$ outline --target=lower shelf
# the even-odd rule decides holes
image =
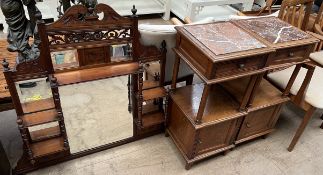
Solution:
[[[34,158],[38,158],[46,156],[60,152],[65,151],[66,149],[64,146],[64,139],[61,137],[57,137],[59,138],[54,138],[47,140],[35,143],[34,143],[30,145],[32,153]]]
[[[165,121],[164,114],[163,112],[153,112],[155,113],[144,114],[142,117],[142,124],[143,128],[146,128],[156,125],[163,123]]]
[[[28,127],[37,125],[44,124],[57,121],[59,120],[58,114],[56,110],[57,109],[50,109],[52,110],[48,110],[34,113],[23,115],[21,118],[23,122],[24,126]]]
[[[23,111],[25,114],[30,113],[42,111],[55,108],[55,106],[53,98],[48,98],[46,99],[39,100],[23,103],[21,104]]]
[[[30,132],[30,135],[32,142],[38,142],[43,140],[47,140],[52,138],[60,136],[60,130],[59,126],[54,126],[56,127],[52,127],[39,130]]]
[[[115,65],[109,65],[98,67],[91,68],[87,69],[82,69],[65,72],[55,73],[55,75],[54,75],[57,79],[59,85],[66,85],[78,83],[95,80],[125,75],[132,74],[138,71],[139,67],[139,64],[135,62],[130,62],[132,63],[127,63]]]
[[[159,85],[159,81],[155,81],[148,80],[144,81],[143,82],[143,90],[154,88],[158,87]]]
[[[146,104],[145,103],[142,107],[142,113],[143,115],[146,114],[154,112],[159,111],[159,106],[158,104],[154,104],[154,101],[147,101]]]
[[[165,88],[163,87],[157,87],[155,88],[144,90],[142,92],[144,102],[145,101],[151,100],[159,98],[166,97],[167,94]]]

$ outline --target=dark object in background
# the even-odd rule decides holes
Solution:
[[[274,1],[274,4],[272,5],[281,5],[282,4],[282,0],[278,0]]]
[[[6,22],[8,25],[8,33],[7,40],[9,44],[7,49],[11,52],[18,52],[18,56],[19,62],[31,60],[39,58],[39,51],[38,46],[40,42],[37,32],[36,21],[37,19],[41,19],[41,14],[39,10],[36,6],[35,0],[0,0],[0,6]],[[27,7],[30,20],[26,18],[24,9],[24,5]],[[30,46],[29,39],[30,37],[34,37],[34,41]]]
[[[4,28],[3,24],[1,22],[0,24],[0,32],[3,32]]]
[[[320,6],[321,6],[321,5],[323,1],[323,0],[315,0],[314,3],[315,5]]]
[[[315,0],[313,5],[312,8],[312,12],[314,13],[318,13],[323,0]]]
[[[43,19],[46,24],[49,23],[53,23],[54,22],[54,18],[45,18]]]
[[[0,174],[3,175],[10,175],[11,173],[11,166],[6,154],[1,142],[0,140]]]

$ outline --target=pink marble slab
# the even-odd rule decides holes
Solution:
[[[267,47],[256,39],[233,24],[228,22],[223,22],[221,23],[213,23],[201,25],[196,25],[186,26],[183,28],[187,31],[202,44],[209,49],[216,55],[226,54],[231,53],[244,51],[249,50]]]
[[[282,43],[284,42],[300,40],[304,39],[309,38],[308,34],[293,26],[275,17],[267,17],[263,18],[256,18],[245,20],[237,20],[236,23],[240,26],[248,30],[250,30],[254,32],[269,42],[274,44],[278,43]]]

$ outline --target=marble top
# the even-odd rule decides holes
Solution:
[[[248,30],[250,30],[261,36],[263,38],[269,42],[274,44],[278,43],[282,43],[284,42],[300,40],[304,39],[309,38],[308,34],[293,26],[275,17],[267,17],[265,18],[256,18],[245,20],[240,20],[236,21],[238,24]]]
[[[226,54],[231,53],[249,50],[266,47],[265,45],[260,42],[244,31],[233,24],[228,22],[221,23],[213,23],[200,25],[196,25],[184,26],[184,29],[187,31],[201,43],[216,55]]]

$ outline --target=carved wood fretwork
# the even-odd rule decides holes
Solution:
[[[45,70],[41,64],[39,64],[39,59],[37,59],[35,60],[22,62],[16,65],[16,70],[15,74],[19,75],[26,74],[30,74],[40,72],[44,72]]]
[[[66,32],[61,32],[63,31],[57,32],[49,32],[48,34],[49,44],[52,45],[59,45],[66,44],[79,43],[95,41],[112,40],[123,40],[125,39],[130,40],[131,38],[131,27],[127,28],[121,29],[111,29],[104,31],[78,31],[70,32],[72,31]]]
[[[127,24],[131,25],[132,23],[131,19],[127,18],[121,16],[117,13],[109,6],[105,4],[99,4],[92,8],[86,8],[85,6],[81,5],[77,5],[73,6],[66,11],[63,17],[59,19],[47,27],[47,30],[50,31],[55,30],[59,28],[64,29],[64,28],[73,29],[87,28],[89,29],[102,25],[100,28],[102,29],[101,27],[105,28],[106,26],[110,26],[114,24],[117,26],[123,26]]]

